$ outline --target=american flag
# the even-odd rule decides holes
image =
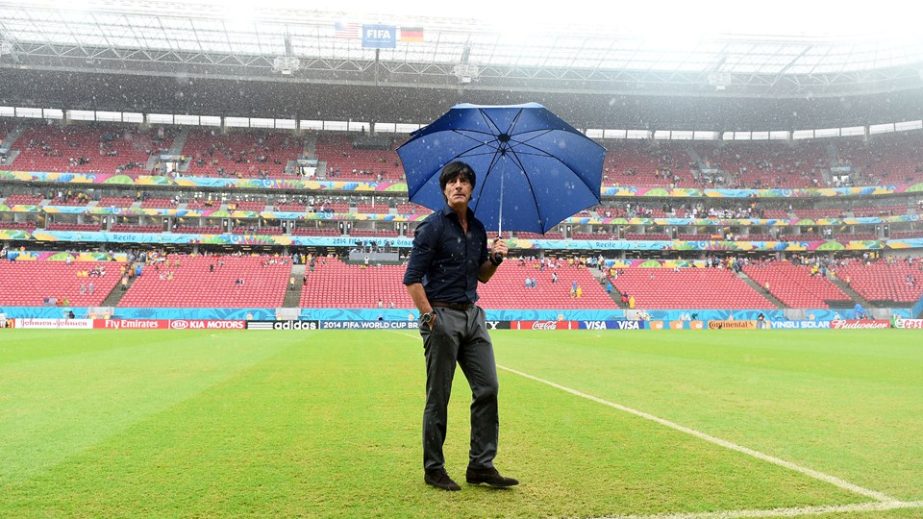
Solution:
[[[338,38],[358,38],[360,34],[360,24],[354,23],[336,22],[334,25],[334,36]]]

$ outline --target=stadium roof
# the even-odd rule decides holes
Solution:
[[[292,2],[235,3],[89,0],[77,2],[0,0],[0,67],[52,71],[90,72],[424,88],[573,93],[792,98],[862,95],[923,87],[923,39],[914,36],[830,33],[812,36],[787,33],[738,34],[698,31],[722,11],[686,1],[689,10],[659,17],[649,26],[638,13],[614,14],[560,7],[557,12],[518,13],[505,9],[485,17],[467,13],[457,16],[420,7],[411,13],[398,2],[379,4],[379,8],[311,10]],[[809,18],[800,12],[784,12],[784,4],[768,6],[791,19]],[[838,16],[834,26],[844,24],[841,12],[825,14],[829,19]],[[707,15],[705,20],[690,17],[695,13]]]

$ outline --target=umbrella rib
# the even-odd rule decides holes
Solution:
[[[522,144],[526,144],[530,141],[538,138],[548,134],[556,130],[550,129],[542,130],[538,134],[538,131],[534,131],[528,132],[529,134],[536,133],[537,134],[525,140],[521,139],[517,139],[516,142]]]
[[[542,156],[550,158],[560,163],[571,171],[575,173],[575,176],[580,179],[583,184],[588,188],[591,193],[594,193],[593,187],[589,185],[589,184],[581,175],[577,174],[575,169],[556,156],[548,153],[532,145],[522,142],[523,145],[540,152],[535,154],[518,152],[518,150],[512,154],[517,155],[521,153],[525,155]],[[596,197],[598,202],[600,197]]]
[[[478,109],[478,111],[488,124],[493,127],[496,131],[492,135],[496,136],[502,132],[499,127],[493,119],[486,113],[484,109]]]
[[[543,217],[542,217],[540,205],[536,197],[534,187],[529,176],[525,172],[526,170],[517,153],[513,152],[512,155],[519,166],[529,186],[529,192],[532,196],[542,231],[543,236],[546,230]]]
[[[520,108],[515,116],[511,122],[509,127],[506,133],[508,135],[513,135],[513,130],[517,123],[523,113],[523,109]]]
[[[473,133],[481,135],[486,135],[491,137],[495,139],[497,135],[488,131],[483,131],[471,129],[452,129],[448,131],[450,131],[457,134],[470,139],[475,140],[475,138],[465,134],[464,132]]]

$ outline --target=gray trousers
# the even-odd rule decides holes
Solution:
[[[484,310],[476,306],[466,310],[460,310],[438,307],[434,309],[437,317],[435,327],[432,331],[421,325],[420,333],[423,338],[426,364],[426,401],[423,419],[423,440],[424,470],[444,468],[443,446],[446,434],[447,408],[451,392],[456,363],[460,365],[472,391],[471,412],[471,433],[469,457],[469,467],[477,469],[492,467],[497,450],[499,428],[497,396],[498,392],[498,382],[494,355],[491,341],[486,329]]]

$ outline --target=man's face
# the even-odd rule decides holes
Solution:
[[[454,208],[460,206],[466,206],[471,197],[472,187],[466,175],[459,175],[447,182],[444,192],[448,205]]]

